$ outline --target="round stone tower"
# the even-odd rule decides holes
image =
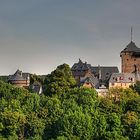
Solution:
[[[140,70],[140,48],[137,47],[133,41],[131,41],[126,47],[125,49],[121,51],[120,55],[121,59],[121,67],[122,73],[133,73]]]

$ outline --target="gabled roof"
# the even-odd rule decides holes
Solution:
[[[91,83],[93,87],[98,88],[99,86],[99,81],[96,77],[92,76],[88,77],[85,78],[80,80],[80,83],[84,84],[85,83]]]
[[[122,52],[140,52],[140,48],[137,47],[133,41],[131,41]]]
[[[9,77],[9,81],[20,81],[27,80],[27,78],[29,75],[29,73],[21,73],[23,72],[18,69],[14,74]]]
[[[111,72],[116,73],[120,72],[119,71],[117,66],[95,66],[91,67],[92,71],[95,72],[99,72],[99,70],[100,70],[105,73],[106,72],[108,72],[113,73]]]
[[[110,81],[109,79],[109,83],[134,83],[136,79],[136,74],[134,73],[113,73],[111,76]]]
[[[76,70],[80,71],[89,70],[91,66],[92,65],[85,63],[87,62],[83,63],[79,58],[79,62],[74,64],[71,69],[72,71]]]
[[[119,73],[118,67],[114,66],[106,66],[108,67],[104,66],[90,66],[92,65],[85,63],[87,62],[83,63],[79,58],[79,62],[74,64],[71,69],[73,73],[74,76],[78,76],[81,77],[85,76],[86,72],[86,70],[88,70],[96,77],[100,80],[100,84],[104,84],[107,85],[111,75],[113,74],[111,73]]]
[[[111,67],[107,66],[109,67],[103,66],[95,66],[91,67],[92,71],[95,75],[99,75],[99,71],[101,71],[101,79],[104,80],[108,80],[112,74],[113,73],[119,73],[118,67],[114,66],[109,66]]]

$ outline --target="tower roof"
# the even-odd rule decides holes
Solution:
[[[133,41],[131,41],[122,52],[140,52],[140,48],[137,47]]]

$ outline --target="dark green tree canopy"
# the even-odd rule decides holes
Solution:
[[[69,89],[74,87],[76,84],[76,82],[73,76],[70,68],[69,65],[65,64],[58,66],[52,73],[46,76],[44,84],[45,84],[45,89],[46,87],[45,93],[46,95],[57,94],[61,94],[66,93]]]
[[[70,68],[66,63],[62,65],[58,66],[56,70],[46,77],[45,83],[46,89],[46,93],[39,95],[35,93],[31,93],[27,90],[23,88],[19,88],[15,86],[0,81],[0,140],[120,140],[140,140],[140,96],[135,89],[113,89],[109,91],[109,95],[104,98],[98,97],[97,92],[93,89],[81,87],[75,87],[76,83],[73,77]],[[37,80],[36,75],[33,80]]]

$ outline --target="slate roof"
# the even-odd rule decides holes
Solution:
[[[78,70],[80,71],[75,71],[73,72],[74,76],[85,76],[86,72],[84,71],[82,71]]]
[[[91,65],[86,63],[87,62],[83,63],[79,58],[79,62],[74,64],[71,69],[73,72],[75,70],[80,71],[89,70],[91,67]]]
[[[98,88],[99,86],[99,82],[98,78],[97,78],[93,76],[89,77],[84,78],[86,79],[81,79],[80,82],[82,84],[87,83],[91,83],[93,87]]]
[[[20,81],[27,80],[27,78],[29,75],[29,73],[22,73],[22,71],[18,70],[15,72],[15,74],[9,76],[9,80],[7,81]]]
[[[102,81],[107,80],[109,79],[113,72],[114,73],[119,73],[118,67],[114,66],[109,66],[111,67],[107,66],[109,67],[103,66],[94,66],[92,67],[91,68],[93,73],[97,76],[99,76],[99,71],[101,71],[101,79]]]
[[[109,83],[134,83],[136,79],[136,74],[134,73],[113,73],[111,76],[110,81],[109,79]],[[137,77],[140,77],[140,75],[139,73]]]
[[[114,73],[119,73],[118,67],[114,66],[109,67],[108,65],[108,67],[102,66],[90,66],[92,65],[85,63],[87,62],[83,63],[79,58],[79,62],[74,64],[71,69],[73,73],[74,76],[84,77],[86,72],[86,70],[90,70],[95,77],[99,80],[100,80],[100,85],[102,84],[108,86],[108,82],[113,72]],[[102,76],[101,77],[101,78],[98,77]],[[92,77],[91,80],[92,82]]]
[[[137,47],[133,41],[131,41],[122,52],[135,52],[140,53],[140,48]]]

